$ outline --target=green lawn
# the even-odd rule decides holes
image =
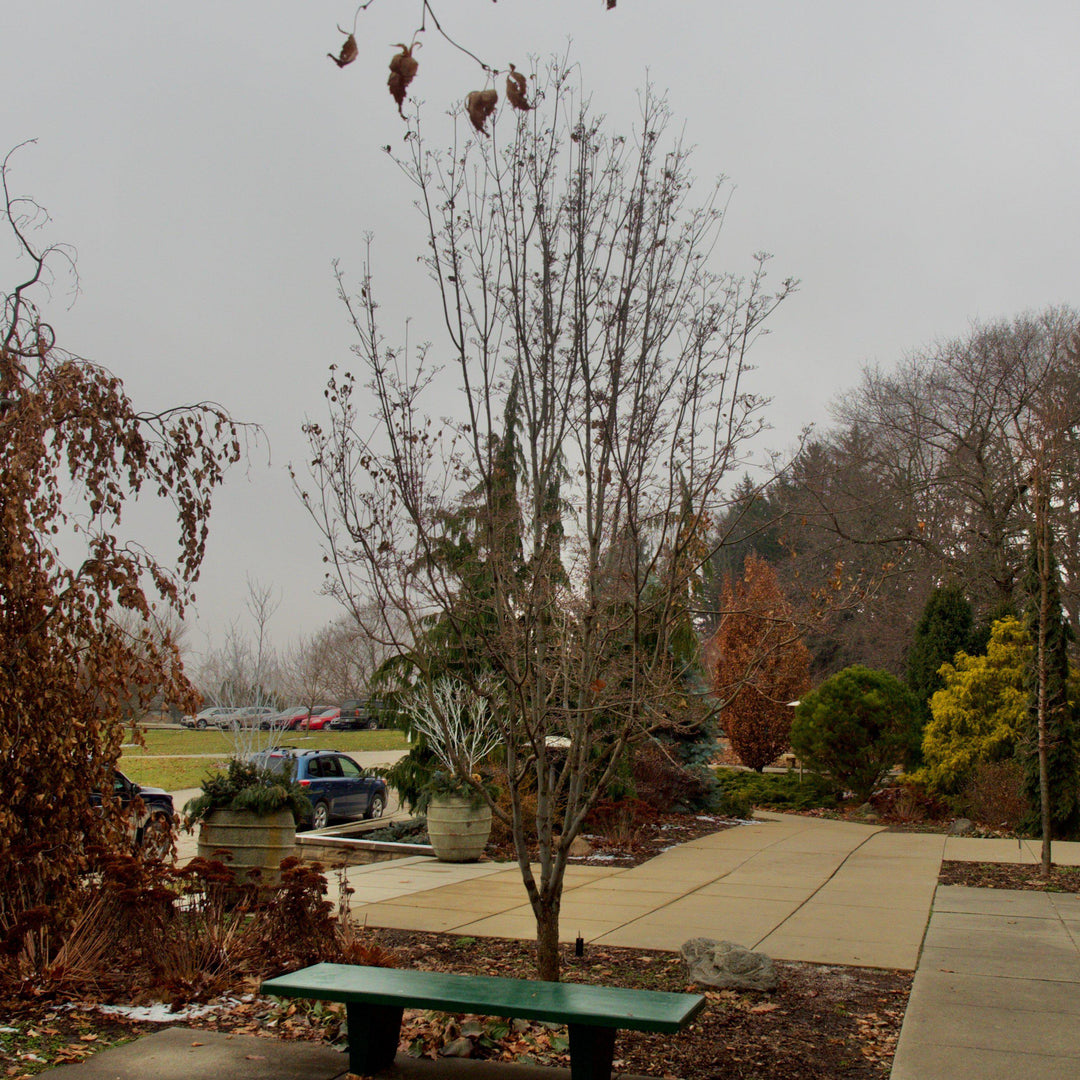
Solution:
[[[124,747],[120,764],[121,770],[137,783],[173,790],[197,787],[206,775],[223,767],[233,752],[233,743],[229,734],[218,730],[150,729],[145,732],[145,746],[128,745]],[[371,751],[408,748],[403,734],[395,730],[312,732],[287,732],[280,741],[281,745],[318,749],[331,748],[346,751]]]

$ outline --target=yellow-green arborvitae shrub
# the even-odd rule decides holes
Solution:
[[[932,718],[925,727],[923,741],[924,766],[911,776],[934,791],[942,793],[956,791],[979,762],[1000,760],[1012,756],[1026,722],[1028,703],[1025,674],[1032,647],[1027,629],[1019,619],[1007,618],[994,623],[986,655],[972,657],[960,651],[952,664],[945,664],[938,670],[945,682],[944,688],[934,693],[931,699]]]

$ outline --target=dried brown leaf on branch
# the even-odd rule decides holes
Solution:
[[[338,30],[342,33],[347,33],[345,42],[342,44],[339,55],[336,58],[331,52],[326,55],[341,68],[353,62],[358,57],[358,47],[354,34],[345,32],[339,25]]]
[[[493,113],[497,105],[498,99],[497,91],[493,89],[469,92],[465,102],[469,117],[475,129],[482,134],[487,135],[486,122]]]
[[[398,106],[399,114],[404,118],[402,108],[408,87],[418,70],[418,62],[412,55],[412,50],[420,44],[414,41],[409,47],[399,42],[400,52],[394,55],[389,64],[391,74],[388,79],[388,85],[390,92]]]
[[[515,66],[512,62],[509,66],[509,71],[506,82],[506,93],[508,102],[513,108],[523,111],[529,111],[532,107],[527,99],[526,89],[527,85],[525,76],[516,71]]]

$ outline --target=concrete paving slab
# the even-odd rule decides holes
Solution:
[[[600,919],[618,924],[623,924],[637,919],[656,910],[652,904],[644,902],[633,902],[633,897],[626,897],[627,902],[614,903],[598,900],[595,896],[577,900],[564,898],[561,905],[561,919],[587,918],[594,921]]]
[[[943,858],[948,861],[1012,863],[1033,863],[1039,861],[1026,846],[1012,839],[961,837],[946,837]]]
[[[918,943],[898,941],[874,941],[863,938],[847,939],[777,932],[762,940],[748,945],[752,948],[762,950],[775,959],[832,965],[865,967],[891,970],[914,971],[919,960]]]
[[[992,915],[1005,915],[1048,918],[1055,917],[1056,911],[1049,898],[1052,894],[1023,890],[981,889],[962,886],[938,886],[933,907],[935,911],[958,912]]]
[[[63,1066],[39,1074],[60,1080],[185,1080],[212,1078],[216,1080],[334,1080],[347,1076],[347,1055],[315,1043],[226,1034],[192,1029],[172,1028],[97,1054],[79,1064]],[[419,1060],[400,1053],[386,1075],[396,1080],[570,1080],[569,1069],[447,1058]],[[623,1073],[616,1080],[643,1080],[647,1079]]]
[[[1036,938],[1050,932],[1062,933],[1062,922],[1050,916],[1022,916],[1007,914],[988,919],[986,915],[970,912],[959,912],[935,909],[927,940],[930,945],[929,933],[933,933],[939,939],[933,943],[945,946],[944,937],[947,932],[966,932],[977,933],[991,937],[1001,935],[1011,940],[1013,934],[1018,933],[1026,937]]]
[[[657,904],[666,903],[671,897],[683,895],[697,886],[688,884],[681,879],[672,879],[671,874],[661,875],[635,876],[631,878],[613,877],[590,883],[582,887],[599,896],[628,895],[655,895]]]
[[[921,913],[924,925],[933,897],[934,887],[895,889],[869,887],[861,889],[848,885],[832,887],[826,884],[817,894],[817,898],[830,905],[857,909],[872,908],[888,911],[911,911]]]
[[[536,936],[536,922],[530,910],[528,913],[505,913],[464,925],[458,928],[457,932],[474,936],[486,936],[533,940]],[[579,933],[586,941],[593,941],[611,930],[615,924],[610,920],[568,919],[562,918],[560,922],[560,942],[571,944]]]
[[[477,919],[472,919],[458,927],[457,932],[471,936],[508,938],[524,940],[530,940],[536,937],[536,927],[535,918],[531,912],[520,911],[504,912]],[[560,940],[573,940],[577,930],[570,932],[560,919]],[[605,930],[609,924],[603,924]]]
[[[391,863],[386,862],[357,865],[348,868],[348,873],[358,875],[368,874],[383,875],[389,872],[406,873],[418,866],[427,866],[431,861],[429,856],[410,856],[395,860]]]
[[[733,941],[748,948],[753,945],[755,931],[744,932],[736,925],[719,926],[715,924],[674,926],[668,923],[641,920],[610,931],[590,940],[599,945],[678,952],[685,941],[695,937],[706,937]]]
[[[568,883],[588,882],[626,872],[627,868],[603,864],[592,864],[572,862],[567,865],[566,878]],[[516,864],[512,864],[514,869],[520,877],[520,871]]]
[[[891,1080],[993,1080],[1076,1080],[1078,1073],[1075,1058],[1017,1051],[1007,1052],[971,1047],[960,1047],[924,1042],[912,1045],[894,1059]]]
[[[1080,894],[1070,893],[1047,893],[1048,900],[1060,917],[1070,919],[1080,919]]]
[[[216,1080],[334,1080],[348,1071],[347,1055],[320,1044],[174,1027],[121,1046],[105,1050],[79,1063],[45,1070],[41,1075],[63,1080],[187,1080],[212,1077]]]
[[[1053,863],[1057,865],[1068,866],[1080,866],[1080,842],[1054,841],[1051,852]],[[1025,839],[1023,843],[1036,862],[1041,862],[1041,840]]]
[[[470,910],[450,909],[431,909],[390,902],[352,908],[351,915],[354,922],[377,927],[437,932],[450,931],[477,918],[476,913]]]
[[[1007,999],[997,1006],[975,1005],[954,1001],[946,1011],[923,1006],[917,1001],[911,1002],[903,1024],[915,1041],[1014,1053],[1036,1050],[1056,1056],[1076,1058],[1076,1075],[1080,1075],[1080,1027],[1069,1014],[1025,1011],[1016,1010]]]
[[[972,949],[924,947],[920,960],[920,966],[941,971],[990,976],[1004,980],[1013,978],[1026,979],[1040,979],[1063,984],[1080,983],[1080,963],[1074,953],[1044,949],[1037,952],[1014,945],[1010,947]]]
[[[908,1009],[949,1010],[956,1005],[998,1008],[1006,998],[1015,1013],[1054,1014],[1060,1017],[1063,1024],[1077,1025],[1080,1021],[1080,995],[1064,991],[1060,984],[1040,979],[1011,978],[1006,982],[997,977],[936,970],[921,962]]]
[[[489,878],[458,883],[451,886],[442,886],[426,891],[426,895],[444,897],[452,896],[459,897],[498,897],[522,902],[526,900],[525,886],[519,877],[516,881],[506,881]]]
[[[405,894],[385,902],[400,906],[427,909],[435,911],[451,910],[466,913],[472,912],[478,918],[520,906],[522,897],[484,897],[478,894],[473,894],[468,897],[455,896],[452,904],[448,904],[446,897],[440,895],[438,890],[417,893]]]
[[[889,941],[901,938],[917,945],[926,927],[927,915],[925,911],[907,909],[890,911],[882,908],[849,906],[830,904],[814,898],[796,912],[777,929],[777,933],[809,933],[813,936],[833,935],[849,938],[866,938],[873,941]]]
[[[998,939],[1011,942],[1018,933],[1031,944],[1050,944],[1069,948],[1072,944],[1072,938],[1062,919],[1052,917],[1044,918],[1035,916],[999,915],[989,918],[969,912],[935,912],[931,926],[927,933],[927,944],[943,948],[966,948],[978,941],[994,942]]]
[[[684,922],[701,925],[732,920],[751,920],[773,926],[789,917],[800,906],[796,899],[773,900],[757,899],[752,905],[739,900],[732,901],[713,896],[703,896],[696,893],[678,899],[662,908],[653,911],[649,917],[654,920],[662,920],[675,923]]]
[[[394,901],[400,898],[423,894],[391,887],[385,888],[373,886],[355,888],[349,898],[349,909],[354,912],[358,907],[363,905]]]
[[[732,882],[728,876],[717,881],[708,884],[695,891],[694,896],[714,897],[720,900],[736,901],[753,904],[763,900],[788,900],[800,902],[806,898],[806,885],[800,886],[760,883]]]

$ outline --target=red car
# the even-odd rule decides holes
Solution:
[[[308,730],[321,730],[332,721],[338,719],[341,713],[340,707],[328,707],[321,709],[313,710],[307,720],[301,722],[301,727]]]
[[[284,730],[296,730],[303,727],[309,715],[309,710],[307,706],[294,706],[283,710],[275,715],[271,721],[272,727]]]

